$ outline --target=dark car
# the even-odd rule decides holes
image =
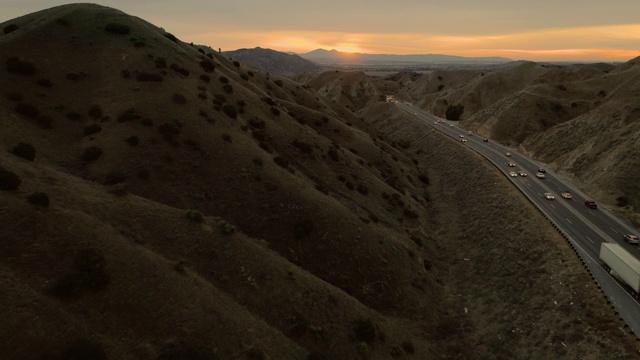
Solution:
[[[585,200],[585,205],[590,208],[593,209],[597,209],[597,205],[595,201],[593,201],[587,200],[586,202]]]
[[[539,168],[537,171],[541,173],[546,173],[546,170],[543,168]]]

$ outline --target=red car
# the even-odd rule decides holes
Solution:
[[[588,200],[586,202],[585,200],[585,205],[590,208],[593,209],[597,209],[597,205],[596,202]]]

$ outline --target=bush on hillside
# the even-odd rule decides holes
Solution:
[[[130,33],[130,30],[129,26],[122,24],[114,23],[110,23],[105,26],[104,30],[108,33],[119,35],[126,35]]]
[[[85,137],[86,136],[92,135],[98,132],[102,129],[100,125],[96,123],[92,123],[92,124],[85,126],[85,127],[83,132]]]
[[[464,111],[464,106],[460,104],[456,104],[458,105],[449,105],[447,108],[445,113],[446,119],[451,120],[459,120]]]
[[[277,156],[273,158],[273,159],[276,164],[284,168],[287,168],[289,165],[289,160],[281,156]]]
[[[48,207],[50,202],[49,203],[49,198],[47,194],[43,192],[35,192],[29,195],[28,194],[27,200],[30,204],[37,205],[45,207]]]
[[[4,168],[0,166],[0,190],[10,191],[18,188],[21,184],[21,180],[19,176],[13,172]]]
[[[103,152],[102,151],[99,147],[95,146],[91,146],[89,147],[84,149],[80,158],[84,161],[88,162],[96,160],[101,156]]]
[[[18,143],[17,145],[12,148],[10,152],[14,155],[30,161],[34,161],[36,153],[36,149],[35,148],[32,144],[26,143]]]
[[[224,86],[223,84],[223,88],[227,93],[231,93],[233,92],[233,88],[231,84],[225,84]]]
[[[169,33],[165,33],[164,36],[168,39],[175,43],[179,42],[178,41],[178,40],[173,34]]]
[[[12,57],[6,60],[6,69],[10,72],[16,74],[28,76],[35,74],[35,68],[33,64],[26,60],[23,60],[17,57]]]
[[[240,63],[237,61],[233,61],[233,65],[237,67],[240,67]]]
[[[16,105],[14,109],[18,114],[31,118],[36,118],[39,114],[39,112],[37,108],[32,105],[23,103],[19,103],[21,104]]]
[[[195,222],[200,223],[204,222],[204,216],[200,211],[191,209],[189,210],[187,210],[185,214],[188,219]]]
[[[131,146],[136,146],[139,144],[139,140],[138,136],[133,135],[133,136],[128,137],[125,141]]]
[[[234,105],[229,104],[225,104],[222,108],[223,112],[228,116],[233,119],[236,119],[237,117],[237,110]]]
[[[376,329],[375,325],[372,320],[368,319],[357,319],[352,325],[352,331],[355,338],[358,341],[364,342],[368,344],[372,344],[375,340],[376,336]]]
[[[18,26],[15,24],[9,24],[3,28],[3,31],[5,35],[10,33],[18,29]]]
[[[301,239],[307,236],[312,232],[314,228],[314,225],[311,219],[304,217],[306,218],[298,218],[294,224],[294,238],[297,239]]]
[[[78,122],[82,120],[82,115],[74,111],[70,111],[72,112],[67,113],[67,118],[71,121]]]
[[[215,69],[215,67],[214,62],[208,59],[204,59],[200,61],[200,65],[205,72],[209,73],[214,71]]]
[[[172,101],[177,104],[184,104],[188,101],[187,100],[183,95],[176,93],[174,93],[172,97]]]
[[[97,120],[101,118],[103,114],[102,115],[102,110],[100,106],[96,104],[94,104],[89,108],[88,113],[89,116],[94,119]]]

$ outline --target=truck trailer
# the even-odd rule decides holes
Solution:
[[[611,274],[612,270],[631,290],[634,297],[640,300],[640,261],[618,244],[610,243],[601,243],[600,253],[599,257],[605,270]]]

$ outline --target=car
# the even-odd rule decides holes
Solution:
[[[630,244],[640,244],[640,238],[637,236],[629,234],[626,234],[622,236],[626,242]]]
[[[472,136],[473,135],[472,131],[469,131],[468,130],[467,135]]]
[[[512,177],[518,177],[518,173],[511,171],[513,172],[509,172],[509,175]]]
[[[526,177],[527,176],[526,172],[522,171],[520,171],[519,170],[518,175],[522,177]]]
[[[448,126],[452,127],[455,125],[451,124]]]
[[[463,139],[460,139],[461,142],[467,142],[467,139],[461,138]]]
[[[464,135],[459,135],[460,138],[464,138]]]
[[[572,193],[567,190],[566,191],[561,193],[561,196],[566,199],[572,199],[573,197]]]
[[[546,170],[543,168],[538,168],[538,170],[537,171],[541,173],[546,173]]]
[[[537,172],[536,174],[536,178],[537,177],[542,179],[545,178],[545,174],[540,172]]]
[[[508,163],[508,166],[510,167],[514,167],[517,165],[514,163]]]
[[[489,142],[489,139],[488,138],[484,138],[483,141],[484,142]]]
[[[585,206],[589,207],[591,209],[597,209],[597,205],[595,201],[594,201],[589,200],[585,201]]]
[[[553,194],[551,193],[544,193],[545,198],[549,200],[554,200],[555,198]]]
[[[437,122],[434,122],[435,126],[436,125],[440,122],[435,121]]]
[[[508,152],[504,154],[508,157],[511,157],[513,155],[509,152]]]
[[[416,113],[414,113],[414,116],[418,116],[418,114]]]

